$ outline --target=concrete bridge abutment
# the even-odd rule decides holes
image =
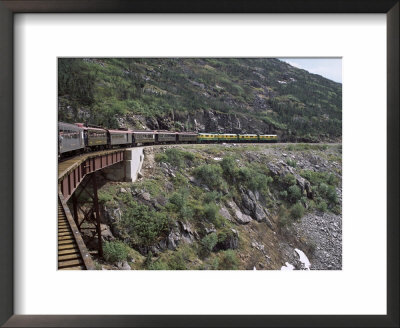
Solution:
[[[103,173],[108,180],[115,181],[135,182],[137,179],[143,163],[144,159],[144,154],[143,147],[136,147],[124,150],[124,161],[116,164],[110,167],[103,169]]]

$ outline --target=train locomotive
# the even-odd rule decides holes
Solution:
[[[80,123],[71,124],[71,123],[58,122],[58,155],[60,158],[91,151],[125,147],[131,147],[143,145],[158,144],[206,143],[217,143],[268,142],[277,142],[277,135],[243,134],[200,133],[192,132],[177,132],[162,130],[150,130],[108,129],[97,126]]]

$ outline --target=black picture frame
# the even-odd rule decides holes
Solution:
[[[251,0],[208,0],[196,1],[174,0],[94,0],[90,1],[56,0],[21,1],[17,0],[0,0],[0,147],[2,151],[0,161],[0,323],[6,327],[127,327],[174,326],[179,327],[218,326],[241,327],[337,327],[399,327],[399,204],[399,63],[399,0],[273,0],[269,1]],[[307,316],[277,316],[273,315],[231,316],[216,315],[210,316],[176,316],[137,316],[41,315],[34,316],[24,315],[14,315],[13,278],[13,176],[18,173],[13,171],[13,134],[18,131],[13,129],[13,17],[15,13],[385,13],[387,17],[387,243],[387,315]]]

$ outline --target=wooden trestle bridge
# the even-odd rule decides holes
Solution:
[[[59,163],[58,168],[58,269],[63,270],[90,270],[95,268],[94,263],[84,242],[81,235],[81,230],[83,221],[88,221],[94,224],[96,228],[96,235],[98,242],[98,255],[102,257],[102,249],[100,217],[97,193],[97,184],[96,173],[100,170],[120,162],[124,161],[125,149],[101,151],[78,156]],[[82,210],[78,201],[80,195],[84,192],[86,193],[85,202],[85,210]],[[84,215],[83,219],[79,220],[78,213],[78,207]],[[67,201],[72,201],[72,211],[68,208]]]

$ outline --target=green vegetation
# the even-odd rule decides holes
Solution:
[[[288,140],[302,140],[312,142],[325,138],[341,138],[342,102],[342,85],[291,66],[277,59],[253,58],[104,58],[83,59],[60,58],[58,62],[58,74],[59,120],[70,122],[81,120],[78,111],[83,110],[87,115],[88,123],[102,125],[112,128],[117,128],[119,119],[126,116],[141,115],[150,122],[156,120],[164,123],[165,118],[172,119],[167,128],[171,130],[193,129],[194,121],[190,117],[205,110],[211,110],[220,115],[250,118],[261,125],[266,124],[278,130],[283,130]],[[149,128],[157,128],[151,122]],[[72,110],[64,110],[70,105]]]
[[[293,185],[288,188],[288,199],[291,203],[295,203],[300,200],[300,199],[302,195],[301,190],[297,185]]]
[[[176,148],[169,148],[163,153],[161,153],[157,154],[155,158],[157,162],[164,162],[169,163],[174,166],[178,168],[181,168],[185,166],[186,162],[191,161],[193,161],[195,158],[194,154],[190,152],[180,150]]]
[[[131,248],[124,243],[120,241],[105,241],[103,245],[103,247],[104,259],[109,262],[115,262],[127,260],[128,257],[130,253]]]
[[[243,167],[239,169],[238,179],[240,183],[244,184],[247,188],[254,191],[257,190],[263,192],[268,192],[268,184],[274,180],[266,174],[269,172],[259,166],[258,167],[254,166],[249,167]]]
[[[140,204],[132,200],[130,200],[127,207],[124,212],[120,224],[121,228],[126,232],[127,236],[126,236],[132,245],[152,245],[162,234],[168,230],[169,226],[169,222],[167,217],[164,213],[151,210],[148,206]]]
[[[152,255],[149,259],[145,264],[145,268],[151,270],[187,270],[190,263],[194,261],[197,257],[196,250],[188,245],[180,245],[176,251],[168,251],[164,254],[162,254],[154,260],[152,259]]]
[[[253,163],[248,166],[238,167],[236,162],[234,158],[228,156],[223,159],[220,163],[225,178],[228,182],[243,185],[249,189],[255,191],[257,190],[265,194],[268,190],[268,185],[274,180],[269,175],[269,171],[265,166]]]
[[[205,164],[196,168],[193,172],[196,178],[198,179],[209,188],[213,190],[222,188],[221,187],[223,182],[222,175],[222,169],[219,165],[213,164]]]
[[[317,172],[306,170],[302,170],[300,173],[301,176],[308,180],[311,184],[317,210],[324,212],[328,210],[328,209],[336,213],[340,213],[341,211],[338,201],[337,197],[336,188],[339,184],[339,180],[334,174],[326,172]]]
[[[218,208],[215,204],[208,204],[204,205],[204,215],[207,220],[213,223],[217,222],[216,221],[217,216]]]
[[[290,188],[289,187],[296,184],[296,180],[293,174],[289,173],[283,176],[279,176],[278,178],[278,182],[286,188]]]
[[[98,199],[99,203],[103,203],[102,204],[112,201],[113,197],[113,196],[107,193],[101,192],[101,190],[98,194]]]
[[[189,207],[188,202],[189,193],[188,189],[184,188],[183,188],[178,191],[173,193],[169,199],[170,204],[172,204],[172,207],[175,212],[179,214],[179,217],[184,218],[191,218],[193,214],[193,210]]]
[[[290,214],[293,219],[300,219],[304,214],[305,210],[303,206],[299,201],[298,203],[297,203],[291,207],[290,212]]]
[[[322,212],[326,212],[328,207],[327,203],[324,200],[320,199],[319,200],[317,204],[317,209]]]
[[[286,146],[286,150],[291,151],[304,151],[311,150],[324,151],[326,150],[328,146],[325,144],[313,144],[301,143],[297,143],[295,144],[289,144]]]
[[[294,168],[298,165],[297,164],[296,161],[289,159],[285,162],[288,164],[288,165]]]
[[[321,183],[327,183],[328,185],[337,186],[339,182],[337,178],[334,174],[326,172],[316,172],[308,170],[303,170],[299,172],[301,176],[306,179],[313,185],[318,185]]]
[[[218,268],[220,270],[234,270],[238,268],[238,262],[235,251],[231,250],[227,250],[223,252],[222,253],[221,257],[219,261]]]
[[[306,170],[297,167],[289,168],[282,163],[269,165],[270,152],[265,152],[265,148],[254,150],[252,145],[240,147],[240,151],[236,151],[237,147],[199,145],[191,149],[192,145],[155,150],[158,163],[149,171],[144,171],[145,178],[132,183],[109,183],[99,188],[99,200],[107,209],[111,209],[114,219],[112,229],[115,241],[104,243],[104,259],[99,259],[99,268],[127,259],[132,269],[167,270],[224,270],[252,268],[254,263],[265,261],[265,257],[259,249],[252,244],[253,240],[260,241],[267,247],[269,240],[276,245],[276,238],[286,237],[297,238],[291,235],[292,223],[302,218],[307,213],[324,212],[341,213],[341,206],[337,193],[337,188],[341,188],[340,169],[335,163],[330,172]],[[263,207],[268,218],[274,227],[276,223],[280,229],[269,229],[267,223],[257,221],[254,207],[255,197],[258,205]],[[254,220],[247,224],[238,224],[233,200],[242,212],[251,216]],[[298,155],[299,167],[307,167],[304,162],[315,149]],[[337,146],[329,146],[328,151],[322,154],[338,155]],[[311,253],[312,242],[300,240]],[[269,145],[269,147],[285,151],[285,145]],[[213,161],[214,156],[222,157],[220,161]],[[167,169],[163,163],[167,163],[171,166]],[[250,152],[257,152],[257,157]],[[123,214],[119,216],[117,209]]]
[[[285,206],[281,205],[279,209],[278,216],[278,224],[281,228],[291,223],[291,220],[289,215],[290,213],[288,209]]]
[[[201,240],[200,246],[201,244],[200,251],[200,256],[204,257],[208,256],[216,245],[218,241],[218,237],[216,233],[212,233],[207,235]]]

